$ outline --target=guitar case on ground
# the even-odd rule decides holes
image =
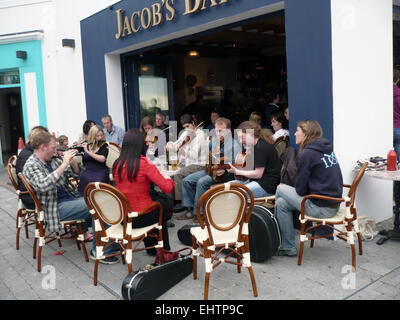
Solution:
[[[123,281],[121,291],[124,300],[152,300],[156,299],[189,275],[193,270],[193,259],[189,257],[183,257],[185,258],[180,258],[155,266],[150,265],[151,268],[147,270],[139,270],[126,276]]]
[[[178,239],[185,245],[188,246],[192,247],[192,236],[190,232],[190,229],[194,227],[198,227],[201,225],[198,223],[190,223],[192,224],[187,224],[180,228],[177,232]]]
[[[278,223],[273,213],[268,208],[259,205],[255,205],[249,221],[249,237],[250,257],[252,262],[264,262],[271,258],[278,250],[281,244],[281,237]]]

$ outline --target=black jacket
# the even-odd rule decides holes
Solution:
[[[16,165],[16,174],[18,175],[18,173],[22,172],[25,164],[28,159],[33,153],[34,152],[33,148],[30,144],[26,144],[22,151],[20,153],[17,158]],[[35,207],[34,202],[30,195],[22,195],[21,198],[25,206],[29,209],[34,209]],[[18,182],[19,190],[22,191],[26,191],[26,189],[23,183],[22,182],[18,177]]]
[[[296,191],[301,197],[310,194],[316,194],[339,198],[342,198],[343,180],[341,170],[337,159],[333,151],[332,143],[326,139],[323,138],[319,140],[311,141],[298,156],[297,165]],[[323,207],[339,203],[335,202],[315,199],[312,199],[312,202],[317,205]]]

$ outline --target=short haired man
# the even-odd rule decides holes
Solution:
[[[56,232],[60,230],[60,221],[64,221],[82,219],[91,219],[91,214],[84,200],[77,191],[71,189],[68,183],[69,176],[76,177],[80,172],[80,168],[74,158],[77,152],[76,150],[67,150],[64,154],[62,159],[58,157],[53,157],[57,149],[56,141],[55,137],[46,132],[39,132],[33,138],[31,142],[34,151],[25,164],[23,174],[36,193],[43,207],[48,231],[52,232]],[[119,259],[106,258],[99,262],[107,264],[117,263]],[[92,260],[96,251],[95,235],[93,239],[92,250],[90,255]],[[111,246],[105,254],[109,254],[109,252],[119,251],[119,245],[118,248]]]
[[[185,177],[182,182],[182,207],[190,208],[181,218],[185,217],[188,219],[194,216],[193,212],[190,210],[195,208],[200,197],[213,185],[219,183],[213,180],[213,178],[205,172],[205,169],[191,174]],[[209,146],[210,151],[219,151],[220,155],[231,159],[231,162],[234,163],[237,153],[241,152],[241,146],[236,140],[232,139],[231,128],[231,120],[224,118],[218,118],[215,122],[215,134]],[[225,170],[217,171],[217,175],[221,176],[225,174]],[[229,181],[231,177],[226,177],[226,180]],[[221,142],[217,144],[217,138]],[[219,146],[219,150],[215,150],[218,148]]]
[[[108,142],[112,142],[122,146],[122,142],[125,134],[125,131],[121,128],[113,124],[112,118],[110,115],[106,115],[102,117],[102,123],[105,129],[104,131],[106,140]]]
[[[166,120],[166,118],[165,114],[161,112],[157,112],[155,118],[156,127],[164,132],[166,138],[167,143],[169,140],[169,130],[165,124]]]
[[[48,132],[47,128],[39,125],[32,128],[29,133],[27,142],[23,149],[17,157],[16,166],[16,174],[22,172],[25,164],[29,157],[33,154],[34,150],[31,144],[32,139],[37,133],[42,132]],[[24,205],[27,209],[34,210],[35,206],[34,201],[29,194],[22,194],[21,198]],[[25,186],[18,176],[18,186],[20,191],[26,191]]]

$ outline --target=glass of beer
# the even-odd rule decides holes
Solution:
[[[176,159],[172,160],[172,158],[170,161],[172,170],[176,171],[177,169],[178,171],[178,160]]]

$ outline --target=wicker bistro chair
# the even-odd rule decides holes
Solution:
[[[255,279],[250,260],[248,229],[248,224],[254,203],[254,199],[251,191],[243,185],[236,183],[227,183],[215,186],[207,191],[199,200],[196,209],[196,214],[200,223],[200,227],[191,228],[194,261],[193,268],[193,277],[197,280],[197,256],[205,257],[205,265],[206,273],[205,278],[204,299],[208,300],[208,293],[210,274],[215,268],[223,262],[237,265],[237,270],[240,274],[242,266],[248,268],[252,284],[254,296],[258,296]],[[225,248],[229,251],[224,258],[218,258],[221,254],[226,252]],[[236,255],[236,261],[228,260],[232,255]],[[200,206],[202,206],[204,217],[200,213]]]
[[[33,248],[33,258],[36,259],[36,250],[37,252],[38,263],[37,266],[38,272],[41,272],[41,259],[43,247],[50,242],[57,240],[59,247],[62,247],[61,239],[75,240],[79,251],[82,245],[84,255],[87,263],[89,261],[84,239],[83,224],[85,220],[60,221],[61,227],[64,228],[65,232],[60,234],[60,232],[50,232],[46,233],[45,226],[46,223],[45,216],[42,205],[35,192],[29,183],[23,175],[20,172],[18,175],[33,199],[35,204],[35,211],[36,223],[35,236]],[[37,243],[39,240],[39,246],[37,251]]]
[[[347,196],[344,198],[334,198],[312,194],[305,196],[301,204],[301,211],[299,219],[301,223],[300,236],[300,249],[298,259],[298,265],[301,265],[305,241],[310,240],[310,247],[312,248],[314,244],[314,240],[319,238],[334,237],[345,241],[350,244],[352,255],[352,264],[354,271],[356,267],[356,253],[354,241],[354,234],[357,234],[360,256],[363,252],[362,247],[362,239],[357,218],[357,214],[355,204],[355,197],[357,188],[365,172],[368,163],[366,161],[354,179],[351,185],[344,184],[343,186],[349,189]],[[305,208],[305,201],[312,198],[322,199],[336,201],[340,204],[341,202],[345,202],[345,207],[339,209],[338,213],[333,217],[325,219],[314,218],[306,215]],[[332,230],[332,234],[315,235],[315,230],[323,226],[326,226]],[[344,231],[334,227],[338,225],[345,225],[345,231]],[[307,222],[311,222],[313,226],[306,227]],[[309,231],[313,232],[311,236],[305,235]]]
[[[128,272],[132,274],[132,253],[154,248],[159,248],[163,258],[162,223],[162,212],[160,203],[154,202],[148,207],[141,212],[132,212],[131,204],[124,194],[113,186],[105,183],[96,182],[88,184],[84,191],[84,198],[90,211],[93,216],[95,226],[96,238],[96,258],[94,270],[94,285],[97,285],[98,273],[98,266],[100,259],[113,256],[120,255],[124,264],[128,263]],[[159,221],[152,225],[141,228],[132,228],[132,219],[142,215],[155,208],[159,209]],[[145,237],[151,237],[159,239],[157,245],[138,249],[139,244],[143,241]],[[113,244],[114,242],[119,244],[120,248],[120,252],[104,256],[103,251]],[[132,241],[138,241],[134,248],[132,248]],[[110,227],[106,229],[104,224],[108,224]],[[154,233],[157,229],[159,234]]]
[[[111,184],[115,185],[114,182],[114,178],[112,172],[113,165],[115,161],[119,158],[121,150],[120,146],[119,145],[112,142],[107,142],[108,146],[108,151],[109,149],[108,155],[106,161],[106,165],[110,170],[109,176],[110,182]]]
[[[19,246],[20,232],[24,226],[25,230],[26,238],[29,238],[28,227],[31,225],[35,225],[35,210],[26,209],[23,203],[21,196],[23,195],[27,195],[30,193],[27,191],[23,191],[19,190],[18,182],[18,178],[16,172],[16,164],[17,156],[13,155],[8,161],[7,168],[8,175],[11,182],[17,194],[18,198],[18,208],[16,222],[17,233],[16,234],[16,249],[19,250]]]

